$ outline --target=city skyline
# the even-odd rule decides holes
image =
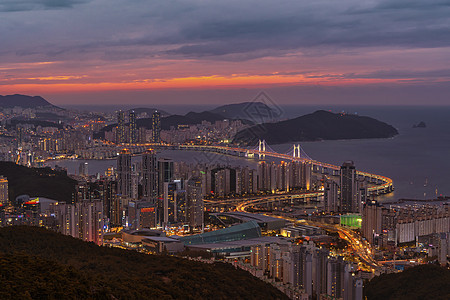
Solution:
[[[0,2],[2,47],[0,53],[0,95],[20,93],[43,96],[56,105],[75,104],[119,104],[123,102],[139,104],[205,104],[234,103],[252,100],[259,91],[266,90],[280,104],[371,104],[389,105],[422,104],[425,98],[431,106],[449,104],[446,96],[450,90],[450,71],[441,63],[450,59],[448,32],[449,28],[448,14],[450,5],[444,1],[394,1],[374,1],[366,3],[347,1],[333,3],[329,1],[309,2],[287,1],[282,3],[267,1],[226,2],[204,1],[165,2],[145,1],[133,2],[117,1],[112,5],[101,0],[23,1]]]
[[[177,0],[0,0],[0,240],[3,287],[0,298],[153,299],[286,299],[305,300],[450,299],[450,159],[446,159],[450,145],[450,66],[450,0],[373,0],[369,1]]]

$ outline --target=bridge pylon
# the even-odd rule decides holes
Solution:
[[[294,144],[293,147],[293,157],[296,158],[300,158],[301,156],[301,151],[300,144]]]
[[[261,159],[265,159],[266,145],[266,141],[264,140],[259,140],[258,153],[259,151],[259,157],[260,161]]]

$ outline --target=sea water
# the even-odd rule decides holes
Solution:
[[[282,113],[282,118],[288,119],[310,113],[320,109],[330,110],[334,112],[344,112],[372,117],[392,125],[399,131],[399,135],[392,138],[384,139],[343,140],[311,142],[299,142],[304,151],[314,160],[340,165],[347,160],[353,160],[357,169],[389,177],[394,180],[395,192],[382,198],[388,200],[405,198],[410,199],[428,199],[435,198],[440,195],[450,195],[450,107],[409,106],[282,106],[278,108]],[[189,151],[162,151],[157,155],[178,160],[182,160],[189,163],[202,162],[210,162],[222,164],[257,166],[255,161],[214,154]],[[116,160],[87,160],[90,174],[103,173],[110,166],[116,167]],[[58,165],[66,167],[71,174],[77,173],[79,164],[86,161],[82,160],[67,161],[49,162],[51,166]],[[289,151],[293,143],[269,146],[281,154]],[[413,128],[413,125],[422,121],[426,122],[426,128]],[[134,157],[133,161],[139,161],[140,157]],[[198,106],[195,110],[202,111]]]

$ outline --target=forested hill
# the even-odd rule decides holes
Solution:
[[[0,108],[4,108],[19,107],[26,108],[47,107],[56,107],[43,98],[39,96],[31,96],[16,94],[14,95],[6,95],[4,96],[0,95]]]
[[[122,249],[102,247],[40,228],[20,226],[0,228],[0,273],[2,277],[2,288],[0,292],[0,298],[21,299],[178,299],[287,299],[280,291],[246,272],[235,268],[229,264],[221,263],[206,264],[170,256],[148,255]]]
[[[387,274],[383,274],[372,279],[369,283],[365,285],[364,293],[368,300],[419,300],[428,299],[439,300],[450,299],[450,269],[434,265],[427,264],[411,268],[399,273]]]
[[[44,197],[60,201],[64,201],[68,203],[72,202],[72,194],[74,193],[77,182],[69,177],[65,173],[52,170],[51,168],[30,168],[16,164],[12,162],[0,162],[0,174],[8,178],[9,194],[10,201],[14,201],[17,196],[25,194],[34,197]]]
[[[256,125],[238,132],[235,137],[234,143],[246,145],[252,145],[256,144],[258,140],[265,140],[270,144],[279,144],[291,142],[302,141],[330,140],[347,139],[386,138],[391,137],[398,134],[397,130],[390,125],[375,119],[369,117],[350,114],[337,114],[327,111],[319,110],[319,111],[296,118],[274,123],[267,123]]]

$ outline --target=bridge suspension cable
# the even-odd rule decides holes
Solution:
[[[294,158],[299,158],[308,160],[312,160],[308,155],[303,149],[300,144],[295,144],[284,154],[286,154]]]

